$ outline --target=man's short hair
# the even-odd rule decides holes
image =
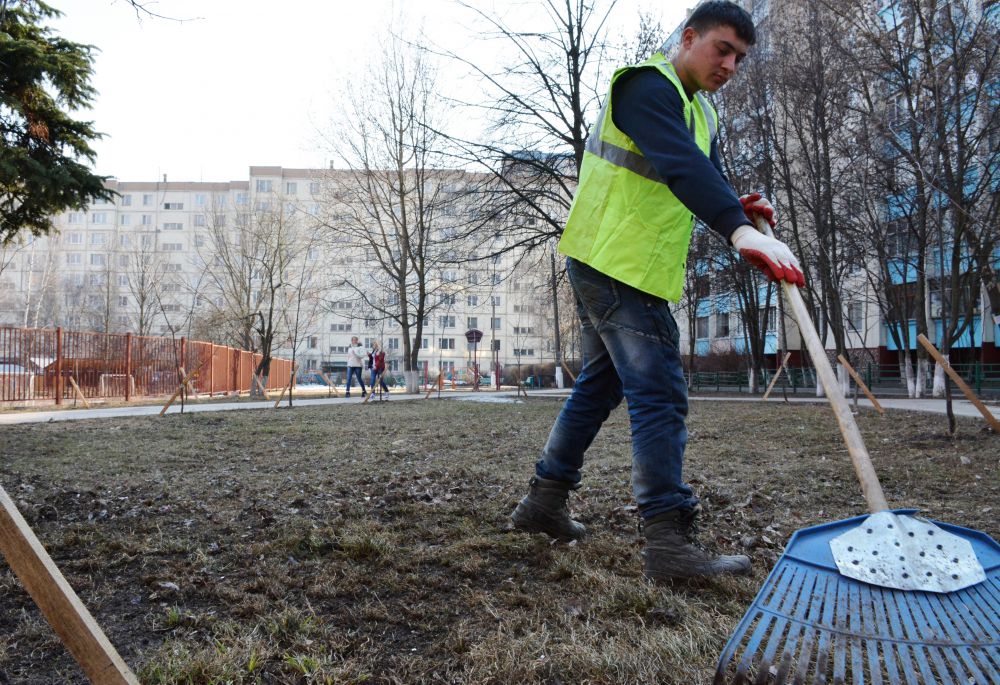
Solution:
[[[700,34],[708,31],[719,26],[729,26],[733,28],[739,38],[749,45],[754,45],[756,41],[756,32],[752,17],[747,11],[733,2],[726,0],[710,0],[699,5],[690,16],[685,24],[684,28],[692,27]]]

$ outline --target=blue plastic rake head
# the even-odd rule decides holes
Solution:
[[[764,685],[803,684],[904,685],[977,685],[1000,684],[1000,545],[985,533],[938,522],[939,527],[970,542],[986,573],[986,581],[954,592],[940,593],[886,589],[840,575],[829,545],[831,539],[860,525],[867,517],[861,516],[805,529],[795,533],[720,657],[714,682]]]

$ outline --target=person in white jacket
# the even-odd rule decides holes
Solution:
[[[353,336],[347,351],[347,362],[348,372],[346,386],[346,396],[350,398],[351,392],[352,377],[356,376],[362,392],[362,397],[366,397],[366,390],[362,375],[363,360],[367,354],[361,345],[357,336]]]

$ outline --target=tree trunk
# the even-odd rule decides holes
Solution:
[[[935,364],[934,368],[933,385],[933,389],[932,396],[936,398],[941,398],[945,396],[945,374],[944,369],[940,364]],[[945,360],[949,360],[949,353],[941,353]]]
[[[906,351],[900,351],[899,356],[901,371],[901,379],[906,390],[908,399],[917,397],[917,382],[915,377],[913,365],[911,359],[911,355]]]

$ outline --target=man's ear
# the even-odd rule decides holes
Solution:
[[[690,48],[694,40],[698,35],[697,31],[692,27],[686,27],[682,32],[681,43],[684,48]]]

